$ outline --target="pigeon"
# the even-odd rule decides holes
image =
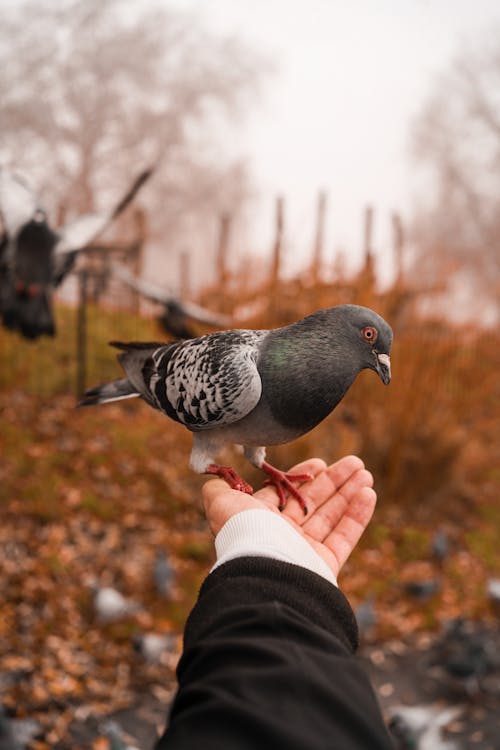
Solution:
[[[15,736],[12,721],[7,715],[4,708],[0,705],[0,750],[23,750],[24,747]]]
[[[138,612],[142,610],[141,605],[126,598],[117,590],[108,586],[104,587],[100,587],[96,584],[92,584],[94,610],[98,620],[102,623],[109,623]]]
[[[488,597],[491,603],[496,606],[500,605],[500,578],[492,578],[487,581],[486,589]]]
[[[445,529],[438,529],[435,533],[432,539],[431,548],[433,556],[438,563],[442,564],[448,556],[449,552],[449,539]]]
[[[153,568],[153,576],[155,587],[158,593],[165,597],[170,596],[175,578],[175,571],[171,563],[169,558],[163,550],[159,550],[156,555]]]
[[[108,738],[110,750],[138,750],[138,748],[129,744],[127,742],[125,733],[119,724],[113,720],[109,719],[104,721],[100,727],[100,732]]]
[[[50,227],[46,214],[33,190],[18,175],[0,167],[0,215],[3,226],[3,235],[0,239],[0,311],[4,328],[19,331],[26,339],[35,339],[44,335],[51,337],[55,335],[55,326],[52,308],[52,294],[74,265],[77,255],[110,225],[127,206],[152,173],[151,168],[142,172],[125,195],[111,211],[85,215],[73,221],[56,231]]]
[[[171,292],[137,278],[131,274],[128,270],[115,262],[112,266],[113,275],[121,281],[145,297],[163,306],[163,310],[158,320],[165,331],[177,339],[194,338],[196,334],[190,323],[190,319],[206,325],[220,327],[227,327],[231,320],[229,316],[216,313],[193,303],[182,301]]]
[[[445,628],[441,638],[437,645],[436,653],[430,665],[439,667],[456,683],[461,684],[467,694],[472,695],[478,693],[481,687],[480,680],[496,667],[496,646],[486,631],[480,629],[471,621],[460,618],[454,618]]]
[[[0,311],[5,328],[14,330],[19,329],[25,338],[35,338],[38,330],[43,335],[54,336],[54,326],[48,291],[51,285],[52,273],[52,255],[58,236],[48,225],[45,214],[36,196],[22,178],[0,167],[0,211],[3,227],[3,233],[0,249]]]
[[[420,705],[418,706],[401,706],[393,707],[390,711],[389,729],[394,738],[398,740],[397,747],[401,750],[459,750],[456,742],[443,740],[441,734],[442,728],[457,718],[463,709],[460,705],[444,708],[432,705]]]
[[[412,597],[421,601],[424,601],[429,599],[437,593],[440,589],[441,585],[438,580],[431,579],[429,580],[416,580],[407,582],[404,586],[406,593]]]
[[[366,368],[376,372],[386,385],[391,379],[390,358],[393,331],[384,319],[368,308],[352,305],[340,305],[316,312],[286,327],[268,330],[230,330],[214,332],[194,339],[167,344],[109,342],[123,352],[118,358],[128,377],[87,390],[79,405],[84,406],[138,397],[194,432],[190,466],[195,472],[216,475],[227,481],[231,488],[252,494],[253,488],[230,467],[215,463],[216,454],[227,444],[242,444],[246,458],[269,476],[268,482],[276,486],[281,510],[286,506],[287,494],[296,497],[306,515],[308,506],[294,482],[310,480],[310,475],[287,474],[265,461],[266,446],[286,443],[308,432],[325,419],[341,400],[359,373]]]
[[[143,634],[137,634],[133,636],[132,643],[134,650],[142,656],[148,663],[156,664],[161,662],[163,654],[175,651],[177,638],[171,633],[166,633],[162,634],[154,633],[147,633]]]
[[[355,608],[354,612],[360,635],[362,638],[366,638],[371,634],[377,623],[377,615],[375,609],[375,599],[374,595],[370,595]]]
[[[3,706],[0,705],[0,750],[24,750],[32,741],[36,737],[40,735],[42,731],[42,727],[38,719],[26,718],[13,719],[9,718]]]

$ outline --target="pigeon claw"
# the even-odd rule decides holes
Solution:
[[[232,489],[251,495],[253,494],[253,488],[245,480],[240,477],[232,467],[222,466],[215,464],[211,464],[205,468],[204,473],[218,476],[229,484]]]
[[[309,512],[307,506],[305,499],[298,489],[294,486],[294,482],[303,482],[311,480],[313,477],[309,474],[295,474],[283,472],[264,461],[261,468],[270,477],[264,483],[265,486],[271,485],[275,487],[279,498],[279,509],[283,511],[288,500],[287,493],[297,499],[305,515]]]

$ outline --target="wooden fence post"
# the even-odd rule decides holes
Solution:
[[[135,226],[135,233],[136,239],[133,245],[133,251],[131,255],[131,263],[132,271],[135,277],[140,279],[142,275],[144,262],[144,246],[147,230],[147,216],[145,211],[141,207],[136,207],[133,216],[133,222]],[[140,313],[141,301],[141,295],[134,290],[130,290],[131,300],[131,308],[137,315]]]
[[[317,283],[320,279],[322,271],[323,265],[324,233],[327,201],[327,195],[325,191],[320,191],[318,195],[317,206],[315,235],[313,249],[312,272],[313,282]]]
[[[228,255],[229,239],[231,224],[231,217],[229,213],[222,213],[219,218],[219,231],[216,264],[218,278],[221,284],[221,290],[223,294],[225,292],[229,274],[228,271]]]
[[[369,267],[371,265],[373,253],[373,245],[372,241],[373,235],[373,207],[369,205],[365,207],[364,222],[364,242],[363,247],[365,266]]]
[[[188,298],[190,293],[190,255],[188,250],[181,250],[179,258],[179,291],[181,300],[184,300]]]
[[[278,196],[276,200],[275,227],[275,237],[273,247],[273,253],[271,273],[271,279],[270,279],[272,288],[275,289],[279,282],[282,259],[283,245],[284,213],[284,200],[282,196]]]
[[[88,292],[88,272],[84,269],[78,273],[78,303],[76,321],[76,340],[77,358],[76,389],[77,397],[81,397],[86,388],[87,372],[87,314]]]
[[[393,246],[395,269],[395,276],[396,282],[402,282],[404,273],[404,243],[405,239],[403,226],[400,215],[397,213],[392,213],[393,242]]]

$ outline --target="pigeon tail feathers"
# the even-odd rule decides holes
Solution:
[[[155,350],[165,346],[165,342],[124,342],[113,340],[108,342],[110,346],[112,346],[120,350],[127,352],[131,350],[145,350],[150,349]]]
[[[140,395],[127,378],[123,378],[85,391],[84,398],[78,404],[78,406],[87,406],[116,401],[137,397]]]

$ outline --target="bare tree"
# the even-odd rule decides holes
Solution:
[[[0,38],[0,161],[28,173],[58,221],[95,209],[124,184],[131,170],[160,160],[160,168],[149,190],[150,204],[156,209],[149,224],[158,238],[183,230],[189,209],[198,211],[210,204],[215,215],[230,199],[236,205],[246,193],[246,172],[240,165],[229,165],[221,155],[214,159],[215,124],[220,127],[226,117],[241,114],[265,67],[262,59],[233,39],[216,38],[201,27],[193,15],[126,0],[33,0],[3,10]]]
[[[434,278],[448,277],[464,302],[474,307],[474,300],[480,300],[481,311],[496,308],[495,315],[500,315],[499,295],[500,287],[500,192],[499,188],[500,148],[500,28],[496,28],[474,49],[463,50],[446,73],[441,76],[418,118],[414,136],[415,156],[428,170],[426,185],[426,198],[422,200],[415,222],[415,234],[417,249],[415,266],[422,277]]]

